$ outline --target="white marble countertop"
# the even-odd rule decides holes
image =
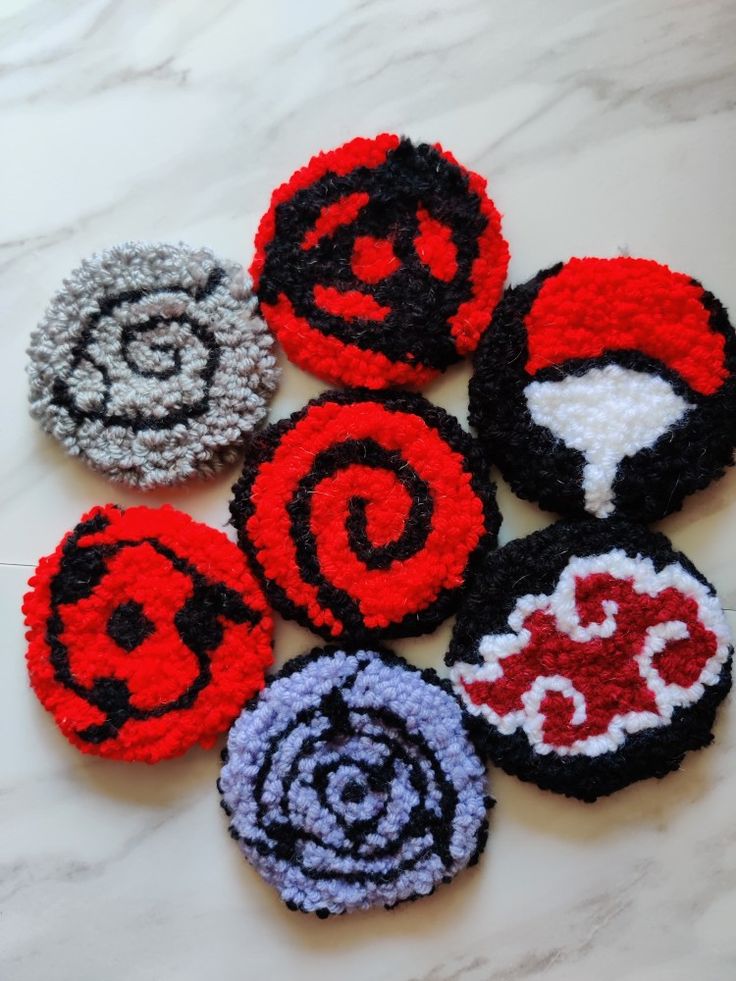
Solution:
[[[249,263],[254,231],[271,189],[318,150],[385,129],[443,143],[488,178],[512,251],[512,282],[573,253],[649,255],[693,275],[736,311],[734,263],[736,216],[736,84],[733,71],[736,11],[728,0],[555,0],[398,0],[157,0],[3,0],[0,11],[0,101],[2,220],[0,251],[0,594],[4,640],[0,674],[0,976],[5,981],[198,981],[204,977],[372,981],[693,981],[736,978],[736,739],[733,704],[722,708],[714,746],[689,758],[680,773],[636,786],[591,806],[556,797],[493,771],[492,838],[481,864],[430,898],[399,909],[320,921],[290,912],[244,862],[226,833],[214,786],[218,754],[201,752],[152,768],[87,759],[66,744],[27,687],[20,602],[31,567],[94,502],[138,503],[143,496],[117,490],[60,452],[27,417],[24,353],[30,331],[65,274],[86,254],[126,238],[188,240]],[[736,470],[661,526],[717,586],[726,607],[736,611]],[[153,495],[221,528],[225,524],[233,470],[211,483]],[[551,520],[500,488],[504,542]],[[287,367],[273,411],[281,416],[321,389],[320,383]],[[426,393],[465,420],[467,368],[459,368]],[[433,637],[394,645],[415,663],[439,665],[451,630],[447,623]],[[314,642],[309,633],[279,622],[276,639],[279,663]]]

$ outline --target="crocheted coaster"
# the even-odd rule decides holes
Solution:
[[[686,752],[709,745],[716,709],[730,688],[732,651],[728,625],[712,586],[665,537],[615,519],[562,522],[487,555],[458,619],[447,661],[452,665],[451,678],[467,709],[483,723],[490,756],[501,768],[548,789],[590,802],[643,778],[660,777],[679,767]]]
[[[231,819],[230,831],[248,860],[291,908],[326,916],[419,898],[477,861],[487,839],[487,810],[494,802],[487,796],[485,771],[466,730],[467,719],[450,689],[433,671],[418,671],[391,653],[329,649],[292,660],[235,722],[222,757],[225,761],[218,784],[224,809]]]
[[[723,306],[695,280],[650,260],[583,258],[543,271],[526,284],[507,291],[479,348],[470,389],[470,419],[495,461],[517,494],[563,514],[605,517],[615,513],[649,523],[679,508],[686,495],[705,486],[731,464],[736,436],[736,339]]]
[[[476,443],[452,417],[420,396],[405,393],[355,390],[325,393],[289,418],[267,428],[252,443],[241,480],[236,486],[230,512],[242,547],[251,559],[276,610],[328,638],[406,637],[430,631],[456,608],[472,556],[483,541],[494,546],[500,518]]]
[[[502,236],[499,215],[486,193],[486,180],[464,168],[439,145],[414,144],[395,135],[384,134],[372,139],[358,138],[333,151],[319,154],[273,193],[271,204],[259,227],[251,272],[265,317],[292,361],[330,383],[381,388],[399,384],[417,389],[475,348],[503,289],[509,258],[508,246]]]
[[[271,349],[273,340],[264,323],[255,314],[256,301],[240,267],[216,258],[209,250],[180,245],[127,242],[84,261],[63,284],[31,338],[29,366],[31,413],[69,451],[114,480],[144,488],[176,483],[195,474],[209,476],[237,457],[240,439],[264,417],[279,376]]]
[[[23,605],[28,632],[28,665],[32,687],[68,739],[82,751],[116,759],[154,761],[182,754],[197,742],[208,748],[237,715],[245,701],[263,686],[264,670],[272,660],[272,621],[263,597],[238,548],[222,534],[167,506],[160,509],[137,507],[124,510],[112,504],[92,509],[51,555],[40,560]]]

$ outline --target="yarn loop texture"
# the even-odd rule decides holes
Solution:
[[[710,744],[716,708],[731,686],[732,645],[727,621],[712,586],[664,536],[616,519],[561,522],[486,556],[458,617],[447,659],[455,689],[481,727],[492,760],[505,769],[544,788],[591,801],[645,777],[662,776],[680,766],[686,752]]]
[[[241,268],[217,258],[208,249],[177,245],[128,242],[85,260],[63,284],[31,338],[29,366],[31,413],[66,450],[116,481],[145,489],[177,483],[195,475],[209,476],[237,457],[243,436],[264,418],[279,377],[270,334],[256,312],[256,302]]]
[[[486,180],[462,167],[442,147],[418,144],[384,133],[374,139],[357,138],[335,150],[319,154],[276,190],[256,236],[256,253],[251,270],[263,314],[290,360],[332,384],[385,388],[397,385],[418,389],[475,348],[503,289],[509,257],[497,210],[486,194]]]
[[[388,652],[326,649],[292,660],[240,716],[231,730],[218,783],[231,831],[249,862],[275,887],[289,907],[323,917],[379,905],[390,906],[431,893],[440,884],[477,861],[487,837],[487,810],[493,801],[487,796],[485,769],[474,748],[458,701],[433,671],[418,671]]]
[[[623,257],[574,259],[543,271],[523,285],[507,290],[477,351],[470,389],[470,420],[493,461],[518,495],[567,516],[624,517],[648,523],[678,509],[687,495],[708,485],[732,464],[736,433],[736,337],[723,306],[694,279],[651,260]]]
[[[167,506],[160,509],[108,505],[92,509],[49,557],[40,560],[23,605],[28,632],[28,668],[33,689],[71,743],[84,752],[119,759],[152,762],[181,754],[195,744],[207,747],[230,725],[245,701],[263,686],[265,670],[272,660],[272,620],[261,591],[237,547],[222,534]]]
[[[253,441],[231,505],[232,523],[276,610],[330,639],[418,635],[432,630],[455,609],[480,545],[494,546],[500,521],[493,488],[484,473],[484,462],[476,444],[455,419],[417,394],[355,390],[324,394],[287,419],[267,428]]]

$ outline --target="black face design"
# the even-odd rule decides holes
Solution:
[[[460,306],[474,295],[474,263],[479,253],[479,240],[488,223],[479,195],[469,188],[468,175],[434,148],[403,140],[378,167],[359,166],[343,175],[330,172],[277,207],[275,236],[266,248],[265,264],[258,291],[264,310],[286,296],[296,314],[321,332],[339,340],[385,354],[391,360],[441,369],[460,358],[450,331],[450,321]],[[336,293],[340,307],[333,306]]]

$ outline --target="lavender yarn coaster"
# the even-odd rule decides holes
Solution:
[[[231,830],[245,856],[291,908],[315,913],[320,917],[419,898],[478,860],[487,838],[487,810],[493,801],[487,796],[485,769],[466,730],[467,717],[446,684],[432,671],[419,671],[388,652],[327,648],[293,660],[243,712],[231,728],[218,785]]]

